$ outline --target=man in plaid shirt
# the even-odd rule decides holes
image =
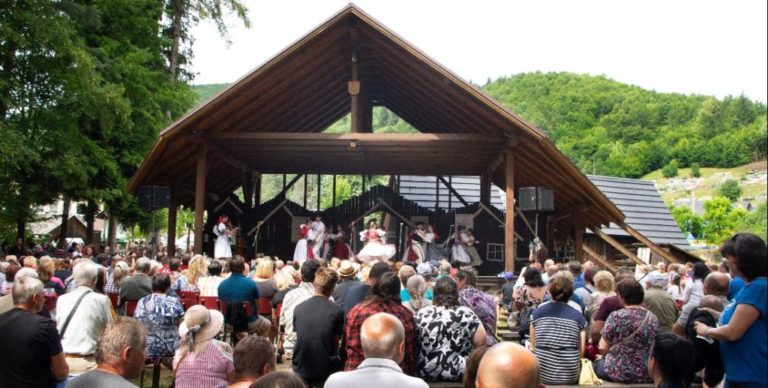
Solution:
[[[399,365],[405,374],[416,376],[416,361],[415,326],[413,314],[407,308],[403,306],[399,298],[400,290],[400,284],[397,275],[391,270],[384,274],[373,288],[370,295],[366,300],[352,308],[347,315],[344,333],[345,348],[347,357],[344,370],[348,371],[356,369],[365,358],[361,343],[360,330],[364,321],[369,317],[377,313],[383,312],[391,314],[398,318],[403,324],[405,336],[405,345],[403,361]]]

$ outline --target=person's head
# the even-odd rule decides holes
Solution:
[[[445,276],[436,281],[433,294],[433,304],[436,306],[450,308],[459,306],[458,295],[458,289],[456,283],[452,278]]]
[[[363,323],[360,330],[361,343],[364,354],[366,358],[371,358],[388,359],[399,363],[403,360],[404,354],[404,341],[405,337],[403,325],[398,318],[388,313],[377,313],[367,318]]]
[[[95,358],[99,365],[105,364],[110,366],[115,370],[125,379],[132,379],[138,377],[144,365],[145,357],[146,336],[144,326],[134,319],[126,317],[119,317],[106,327],[97,342]]]
[[[37,269],[38,268],[38,264],[37,259],[33,256],[26,256],[23,261],[23,266],[27,268]]]
[[[377,228],[378,226],[377,220],[375,219],[371,219],[368,223],[368,227],[369,229],[373,228]]]
[[[729,291],[730,279],[728,275],[724,273],[716,272],[711,272],[705,279],[703,283],[703,290],[705,295],[726,296],[727,298]]]
[[[560,266],[556,264],[553,264],[548,266],[547,265],[546,272],[549,277],[553,275],[560,270]]]
[[[520,388],[539,388],[540,384],[538,360],[534,354],[522,346],[511,342],[502,342],[491,347],[482,358],[479,364],[475,387],[480,388],[515,387]]]
[[[181,340],[179,347],[183,357],[190,350],[195,353],[202,351],[210,340],[216,336],[221,330],[224,324],[224,316],[219,310],[208,310],[205,306],[199,305],[193,305],[186,310],[183,320],[179,326],[179,336]]]
[[[646,276],[645,280],[646,288],[665,288],[669,281],[668,275],[662,273],[658,271],[654,271]]]
[[[302,378],[293,372],[289,371],[276,371],[263,376],[254,382],[249,388],[306,388],[307,386]]]
[[[45,283],[52,277],[55,271],[56,265],[53,259],[49,257],[45,256],[46,257],[41,258],[39,263],[38,272],[40,276],[40,280]]]
[[[615,287],[614,280],[614,276],[608,271],[602,270],[604,271],[598,271],[593,278],[594,284],[598,291],[605,293],[609,293],[613,291]]]
[[[142,274],[148,275],[150,273],[152,264],[150,259],[149,259],[145,257],[141,257],[136,260],[136,262],[135,267],[136,271]]]
[[[709,308],[713,310],[719,311],[723,311],[724,307],[725,307],[722,301],[722,299],[717,296],[713,295],[705,295],[700,298],[698,308]]]
[[[702,262],[698,262],[694,264],[692,278],[695,280],[701,280],[703,281],[710,272],[710,268],[704,263]]]
[[[575,260],[573,260],[568,262],[567,268],[574,276],[578,276],[581,274],[582,270],[582,266],[580,262]]]
[[[410,277],[415,275],[416,271],[412,266],[408,265],[402,265],[398,271],[398,276],[400,280],[403,287],[407,287],[407,282]]]
[[[165,273],[156,273],[152,278],[152,291],[155,292],[165,294],[169,289],[171,284],[171,280],[169,275]]]
[[[204,277],[208,275],[207,269],[208,263],[204,256],[200,255],[195,255],[190,261],[188,270],[187,275],[188,282],[192,284],[196,284],[199,278]]]
[[[447,261],[441,261],[439,265],[438,270],[439,275],[444,276],[448,276],[450,273],[452,267],[451,266]]]
[[[655,269],[661,273],[666,273],[667,271],[667,266],[665,262],[662,261],[658,262]]]
[[[397,276],[392,270],[383,274],[372,288],[370,293],[369,300],[382,302],[399,301],[400,291],[400,282]]]
[[[719,264],[718,269],[719,272],[728,274],[730,271],[727,259],[725,259]]]
[[[229,268],[231,273],[234,274],[240,274],[240,275],[244,274],[246,268],[244,259],[240,256],[236,256],[232,258],[229,262]]]
[[[222,272],[222,268],[221,263],[217,260],[212,260],[208,265],[208,272],[210,276],[220,276]]]
[[[313,282],[315,288],[315,292],[322,295],[326,297],[330,297],[335,287],[338,280],[338,274],[333,269],[325,267],[327,268],[319,268],[316,273]]]
[[[459,270],[456,275],[457,282],[457,286],[459,289],[463,289],[466,287],[476,287],[477,283],[477,273],[474,269],[465,267]]]
[[[632,278],[626,278],[617,283],[616,287],[616,291],[625,306],[639,305],[643,303],[644,295],[644,291],[642,285],[636,280]]]
[[[313,283],[317,271],[320,267],[320,263],[316,260],[308,260],[303,263],[300,270],[302,282],[307,283]]]
[[[486,346],[480,346],[473,351],[470,355],[466,362],[465,372],[463,379],[463,388],[474,388],[476,383],[477,374],[480,362],[487,351],[490,348]]]
[[[380,262],[376,262],[370,269],[368,276],[368,284],[373,285],[377,284],[380,280],[383,275],[387,273],[393,272],[392,268],[386,263]]]
[[[12,296],[13,304],[33,313],[37,313],[41,311],[45,301],[43,290],[43,283],[37,278],[29,276],[18,276],[14,283],[12,290]]]
[[[594,277],[597,272],[599,272],[599,269],[593,265],[591,266],[590,266],[584,270],[584,282],[587,284],[595,286],[594,285]]]
[[[694,360],[691,356],[694,352],[694,347],[689,341],[671,332],[657,334],[655,338],[651,354],[648,360],[647,367],[650,375],[656,384],[663,382],[678,384],[682,386],[688,386],[694,371]]]
[[[557,302],[567,303],[574,291],[573,286],[573,281],[566,276],[554,276],[548,284],[550,294],[553,300]]]
[[[523,275],[524,279],[524,284],[530,287],[539,288],[537,287],[542,287],[545,285],[540,272],[535,268],[529,267]]]
[[[741,276],[748,282],[760,277],[764,277],[768,276],[768,261],[766,243],[759,236],[749,233],[740,233],[734,235],[724,243],[720,250],[721,255],[728,259],[729,269],[734,276]]]
[[[406,288],[408,293],[412,299],[421,299],[424,297],[427,287],[425,279],[420,275],[414,275],[407,280]]]
[[[88,260],[76,264],[73,270],[74,281],[77,286],[84,286],[94,288],[99,274],[99,266],[93,263]]]
[[[275,272],[274,279],[277,290],[281,291],[289,288],[295,285],[295,282],[292,276],[288,275],[285,271],[281,270]]]
[[[357,272],[353,264],[348,260],[344,260],[339,264],[338,272],[340,280],[346,280],[354,278]]]
[[[234,348],[233,355],[233,360],[237,380],[254,381],[260,377],[276,370],[275,348],[268,338],[255,335],[249,335],[240,340]]]
[[[170,271],[175,272],[179,272],[181,267],[181,260],[177,258],[175,258],[170,260],[168,266]]]
[[[272,261],[268,259],[261,259],[256,266],[256,272],[255,274],[257,278],[264,279],[271,279],[274,274],[274,266]]]
[[[635,276],[633,271],[627,267],[620,267],[616,272],[614,276],[614,280],[615,288],[616,286],[617,288],[618,283],[626,279],[635,279]],[[617,292],[618,292],[616,288],[613,290]]]

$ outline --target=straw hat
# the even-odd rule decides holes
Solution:
[[[179,325],[179,335],[182,337],[189,333],[193,333],[195,342],[204,341],[213,338],[221,331],[224,321],[222,313],[216,310],[209,310],[201,305],[193,305],[186,311],[183,322]]]
[[[339,272],[339,276],[345,278],[349,278],[353,277],[356,273],[357,271],[350,261],[346,260],[345,260],[341,262],[338,272]]]

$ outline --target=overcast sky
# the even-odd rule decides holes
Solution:
[[[501,76],[533,71],[566,71],[607,76],[618,81],[664,92],[696,93],[720,97],[743,94],[766,103],[768,91],[768,2],[764,0],[641,0],[578,1],[574,0],[485,1],[417,0],[357,0],[355,4],[424,52],[463,78],[481,84]],[[253,26],[249,31],[233,19],[229,21],[231,46],[227,47],[210,22],[202,24],[193,31],[195,58],[193,64],[197,84],[233,82],[261,64],[313,29],[349,3],[341,0],[245,0]]]

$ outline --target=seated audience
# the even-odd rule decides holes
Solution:
[[[614,295],[605,298],[596,311],[592,318],[591,329],[591,341],[592,345],[596,346],[599,344],[601,336],[601,331],[609,315],[613,312],[622,309],[624,306],[618,295]],[[614,279],[614,284],[616,285],[622,280],[630,278],[634,279],[634,272],[626,267],[622,267],[617,270]]]
[[[344,330],[344,336],[346,344],[345,350],[347,358],[344,370],[356,370],[365,358],[360,337],[360,328],[365,320],[376,313],[385,312],[395,316],[403,323],[405,334],[405,345],[403,361],[399,363],[401,369],[407,374],[412,376],[416,374],[415,365],[415,342],[416,338],[413,315],[399,300],[400,283],[398,278],[390,269],[382,274],[366,300],[352,308],[347,315]]]
[[[208,275],[198,278],[197,283],[197,288],[199,289],[201,297],[218,297],[218,287],[224,279],[221,275],[222,269],[221,263],[217,260],[211,260],[207,267]]]
[[[484,327],[486,338],[486,346],[491,346],[496,343],[495,332],[496,334],[496,304],[492,296],[481,291],[476,288],[477,280],[477,272],[471,268],[461,268],[456,275],[456,283],[459,291],[458,296],[460,304],[469,308],[477,315]]]
[[[238,342],[234,349],[234,360],[235,382],[228,388],[248,388],[254,382],[263,376],[276,370],[275,348],[267,338],[254,335],[249,335]]]
[[[403,325],[396,316],[386,313],[376,313],[365,319],[360,329],[360,335],[362,347],[365,358],[355,370],[335,373],[328,378],[324,386],[326,388],[344,388],[364,385],[369,388],[401,387],[405,388],[416,387],[424,388],[428,386],[423,380],[405,375],[398,365],[404,359],[405,339],[405,331]]]
[[[229,262],[230,269],[232,274],[219,285],[218,293],[220,301],[229,305],[226,311],[228,324],[233,325],[233,330],[239,338],[244,338],[248,333],[248,331],[255,332],[262,336],[266,336],[271,326],[271,321],[259,315],[257,307],[260,296],[257,284],[253,280],[246,276],[247,271],[244,259],[240,256],[235,256]],[[250,304],[249,314],[246,314],[246,310],[242,307],[241,302],[246,302]],[[193,259],[190,263],[190,270],[197,264]]]
[[[590,294],[585,312],[588,320],[591,320],[593,316],[597,311],[605,298],[615,296],[615,290],[614,277],[612,273],[608,271],[598,271],[593,278],[593,282],[596,290]]]
[[[70,376],[76,376],[93,369],[97,366],[95,358],[98,340],[105,328],[113,319],[111,312],[111,304],[108,296],[93,292],[99,273],[99,266],[87,260],[75,265],[73,272],[75,289],[58,298],[56,310],[58,315],[57,328],[60,334],[62,346],[69,368]]]
[[[113,260],[113,266],[112,270],[108,272],[107,284],[105,286],[105,292],[111,294],[119,294],[122,281],[130,276],[130,269],[127,263],[121,259]]]
[[[173,284],[172,288],[177,294],[181,292],[200,292],[197,283],[198,279],[208,275],[207,269],[208,267],[208,263],[203,255],[196,255],[189,261],[188,270],[180,275]]]
[[[152,287],[153,293],[139,300],[133,317],[144,325],[147,330],[147,356],[157,362],[162,357],[172,357],[178,347],[178,325],[184,314],[184,309],[178,297],[167,295],[171,284],[169,275],[165,273],[158,273],[152,277]]]
[[[524,282],[523,286],[515,290],[513,294],[513,308],[518,314],[518,330],[521,338],[525,338],[529,334],[530,315],[544,300],[549,295],[541,274],[536,268],[529,267],[524,274]]]
[[[642,306],[644,294],[642,286],[639,282],[631,278],[625,278],[616,285],[618,295],[624,308],[614,312],[609,315],[601,332],[602,337],[597,347],[604,357],[594,363],[595,372],[600,379],[625,384],[636,384],[647,383],[651,381],[648,373],[647,364],[653,342],[659,330],[658,320],[654,314]]]
[[[341,368],[341,361],[339,343],[343,333],[344,321],[344,313],[342,308],[329,300],[335,286],[338,276],[332,268],[318,268],[313,282],[315,290],[314,295],[296,307],[294,313],[294,329],[297,335],[292,361],[294,372],[301,376],[310,387],[321,387],[330,374],[337,371]]]
[[[658,319],[661,332],[665,332],[672,331],[672,326],[676,323],[678,312],[674,299],[663,289],[668,283],[668,277],[655,270],[647,275],[645,279],[645,284],[644,303],[645,307],[653,313]]]
[[[339,264],[338,274],[339,276],[339,280],[335,288],[332,296],[335,303],[341,307],[343,307],[345,298],[349,289],[360,284],[360,283],[355,277],[357,272],[351,261],[345,260]]]
[[[543,384],[557,385],[576,384],[578,380],[586,335],[585,330],[587,323],[582,314],[567,304],[573,292],[573,284],[567,276],[554,276],[549,283],[549,292],[553,301],[542,303],[537,309],[533,311],[530,331],[532,348],[539,361],[540,366],[541,380]]]
[[[583,278],[583,285],[580,287],[574,287],[574,295],[579,298],[582,302],[586,314],[586,309],[591,302],[591,296],[597,289],[594,283],[594,277],[600,270],[596,267],[591,265],[587,267],[585,264],[585,268],[582,274]]]
[[[294,321],[294,313],[296,306],[310,298],[315,294],[313,282],[318,268],[320,267],[320,263],[316,260],[309,260],[304,263],[301,268],[301,284],[296,288],[287,293],[283,301],[279,319],[279,323],[284,329],[285,334],[283,347],[286,355],[290,358],[292,354],[296,340],[296,334],[293,327]]]
[[[485,330],[480,320],[474,312],[467,307],[459,305],[457,284],[449,277],[443,277],[437,280],[433,300],[433,305],[420,310],[415,317],[418,346],[419,351],[417,361],[418,375],[428,381],[435,381],[439,380],[454,381],[460,380],[463,376],[468,356],[474,347],[484,346],[487,342]],[[446,357],[446,351],[452,353],[451,357]]]
[[[658,335],[655,339],[652,352],[648,361],[647,366],[648,372],[655,386],[661,388],[687,388],[690,384],[690,379],[693,369],[693,364],[690,355],[693,351],[692,345],[686,340],[671,332],[666,332]]]
[[[95,357],[98,364],[97,368],[81,375],[68,383],[67,388],[87,388],[98,387],[121,388],[135,388],[136,386],[127,380],[138,378],[144,366],[145,356],[145,330],[142,325],[132,318],[120,317],[106,327],[99,339]]]
[[[250,388],[306,388],[307,386],[303,380],[299,376],[292,372],[288,371],[279,371],[270,373],[260,378],[253,383]]]
[[[257,283],[261,297],[271,300],[277,290],[276,284],[274,278],[274,263],[268,258],[263,258],[258,261],[253,278],[253,280]]]
[[[346,314],[355,306],[363,301],[370,295],[372,288],[376,285],[380,278],[384,273],[392,271],[392,268],[386,263],[378,262],[370,267],[370,271],[367,278],[363,283],[349,289],[344,300],[343,307]],[[398,299],[399,297],[399,290],[398,292]]]
[[[62,348],[55,322],[38,314],[44,306],[43,284],[36,278],[27,276],[16,279],[12,292],[13,307],[10,311],[0,314],[0,330],[3,334],[3,339],[0,343],[0,352],[3,356],[0,365],[0,385],[8,387],[55,387],[57,380],[66,380],[69,370]]]
[[[218,310],[207,310],[203,305],[194,305],[187,310],[179,329],[181,340],[180,346],[176,353],[174,360],[176,388],[193,387],[224,388],[234,381],[233,351],[230,345],[214,339],[223,328],[224,316]]]
[[[745,387],[768,386],[768,374],[765,369],[768,364],[768,255],[765,242],[755,234],[741,233],[733,236],[722,245],[721,254],[728,259],[730,273],[745,280],[745,285],[720,316],[719,326],[711,327],[702,323],[695,323],[696,334],[720,341],[720,348],[725,369],[725,386]]]
[[[527,388],[540,388],[539,365],[536,356],[524,347],[511,342],[502,342],[491,347],[481,359],[477,374],[476,388],[495,388],[504,387]]]
[[[126,300],[136,301],[152,293],[152,280],[149,274],[151,270],[151,262],[147,257],[142,257],[136,260],[135,273],[133,276],[124,280],[121,284],[119,296],[119,305],[123,306]]]
[[[407,285],[406,289],[409,295],[409,300],[402,302],[404,306],[410,310],[415,315],[421,308],[432,305],[431,300],[426,298],[427,285],[425,279],[420,275],[414,275],[408,279]]]
[[[467,361],[464,375],[463,380],[463,388],[474,388],[476,384],[478,368],[481,361],[483,357],[489,348],[488,346],[482,346],[475,349],[470,355]]]

